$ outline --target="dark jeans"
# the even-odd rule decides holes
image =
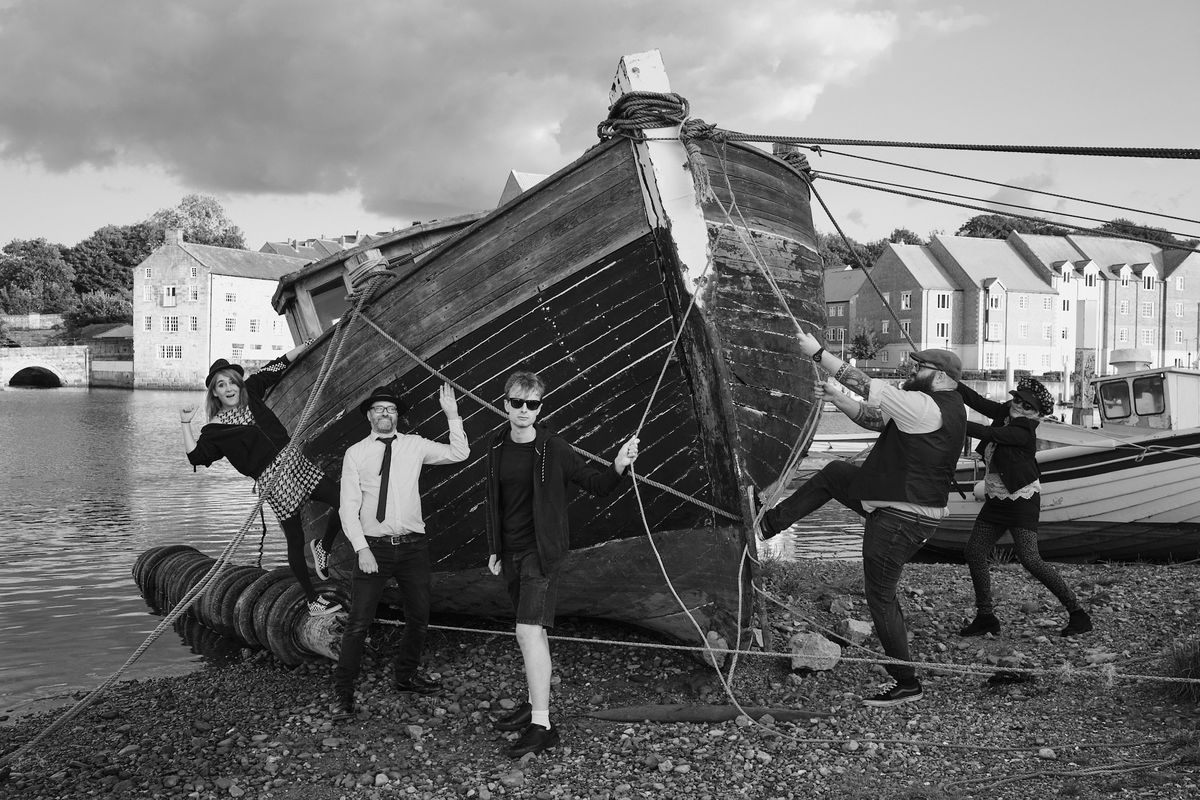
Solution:
[[[284,533],[287,546],[287,557],[290,568],[304,591],[308,601],[316,600],[317,594],[310,578],[306,556],[306,541],[300,513],[307,502],[300,505],[293,515],[279,522]],[[338,511],[340,504],[340,495],[337,485],[326,476],[315,487],[309,499],[329,505],[331,509],[322,542],[326,552],[330,552],[335,538],[341,529]]]
[[[861,467],[842,461],[832,461],[793,493],[764,515],[769,530],[781,531],[833,499],[866,518],[863,545],[863,557],[865,592],[876,633],[886,654],[898,660],[911,661],[905,624],[897,593],[903,567],[922,546],[937,526],[908,520],[882,510],[866,514],[861,502],[844,494]],[[884,665],[889,674],[899,683],[910,684],[915,680],[916,670],[910,666]]]
[[[370,549],[380,567],[377,573],[365,574],[356,565],[352,588],[352,598],[348,621],[341,640],[339,660],[334,672],[334,687],[338,693],[351,693],[360,670],[365,639],[388,579],[395,576],[400,588],[404,607],[405,628],[394,666],[394,673],[397,678],[406,678],[415,673],[419,664],[428,625],[431,589],[431,568],[427,542],[423,537],[418,541],[392,545],[387,541],[368,537]]]

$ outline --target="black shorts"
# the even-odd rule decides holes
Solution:
[[[558,584],[557,574],[548,577],[543,573],[538,553],[535,549],[502,556],[502,573],[506,581],[507,589],[516,613],[517,624],[538,625],[549,628],[554,627]]]

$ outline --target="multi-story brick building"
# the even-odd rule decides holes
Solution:
[[[135,388],[201,388],[211,362],[223,357],[252,369],[295,346],[285,320],[276,314],[270,303],[280,277],[301,267],[307,262],[302,258],[186,243],[180,230],[167,230],[165,242],[134,269],[133,320],[133,383]]]

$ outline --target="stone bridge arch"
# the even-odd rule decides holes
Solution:
[[[0,348],[0,389],[9,387],[17,377],[19,385],[70,387],[85,387],[89,385],[88,351],[86,346],[47,346],[23,348]]]
[[[62,372],[48,365],[31,362],[26,364],[5,364],[0,371],[0,386],[41,386],[58,388],[67,384]]]

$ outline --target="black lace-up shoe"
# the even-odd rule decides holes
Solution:
[[[905,685],[897,684],[884,691],[863,700],[863,705],[870,707],[889,707],[906,703],[920,701],[923,697],[923,690],[918,680],[912,685]]]
[[[350,719],[354,717],[356,709],[353,693],[340,693],[336,696],[332,706],[332,717],[334,721],[342,721]]]
[[[524,730],[520,738],[505,750],[505,754],[512,759],[517,759],[529,753],[537,754],[557,746],[560,742],[558,730],[552,726],[548,729],[534,724],[529,724]]]
[[[1061,635],[1067,637],[1089,632],[1093,630],[1093,625],[1090,616],[1086,611],[1081,609],[1070,612],[1068,625],[1061,630]]]
[[[407,676],[397,677],[395,684],[396,689],[401,692],[425,695],[437,694],[442,688],[442,684],[438,681],[428,679],[418,673],[414,673]]]
[[[531,718],[532,708],[530,703],[526,702],[517,707],[513,712],[499,719],[494,722],[494,728],[501,731],[515,731],[522,730],[531,723]]]
[[[972,637],[984,635],[989,633],[995,635],[999,633],[1001,629],[1000,621],[992,614],[987,614],[979,613],[970,624],[960,629],[959,635],[965,637]]]

